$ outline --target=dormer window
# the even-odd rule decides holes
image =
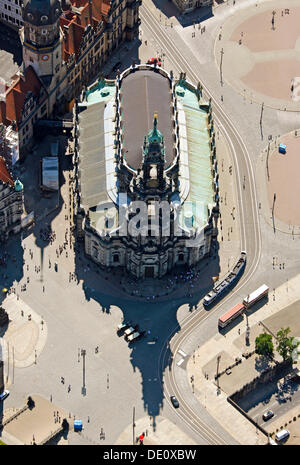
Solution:
[[[29,20],[33,20],[34,18],[32,14],[30,13],[28,13],[27,16]]]
[[[48,21],[48,16],[44,15],[41,17],[41,21],[44,22]]]

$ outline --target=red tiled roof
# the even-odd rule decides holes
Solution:
[[[0,155],[0,180],[5,183],[9,183],[12,187],[14,184],[14,182],[8,170],[5,162],[3,158]]]
[[[111,1],[109,0],[102,0],[101,10],[102,14],[107,15],[108,12],[110,8]]]
[[[13,120],[16,121],[17,125],[21,117],[21,113],[23,109],[24,103],[27,93],[31,91],[35,96],[39,96],[41,87],[41,83],[33,68],[30,65],[26,70],[23,77],[19,76],[17,79],[7,91],[6,94],[6,109],[5,116],[6,124],[10,124]]]
[[[60,24],[65,34],[65,39],[63,42],[63,57],[66,62],[70,55],[74,53],[77,59],[80,52],[80,46],[86,25],[89,24],[95,28],[107,13],[110,7],[111,0],[92,0],[92,9],[90,9],[88,0],[71,0],[71,2],[74,7],[81,8],[81,13],[79,14],[69,10],[62,14],[60,18]],[[64,26],[68,26],[68,30],[64,30]]]

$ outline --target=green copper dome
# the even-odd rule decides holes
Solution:
[[[15,191],[19,192],[23,190],[23,184],[19,181],[21,180],[17,179],[14,184]]]
[[[163,138],[162,134],[157,128],[157,115],[155,112],[154,116],[153,129],[149,131],[148,136],[148,140],[149,144],[154,143],[161,143],[163,142]]]

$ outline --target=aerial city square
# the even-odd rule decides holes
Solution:
[[[137,446],[187,448],[224,445],[300,445],[300,233],[300,72],[300,0],[0,0],[0,445],[95,445],[135,451]]]

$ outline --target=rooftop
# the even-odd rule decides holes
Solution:
[[[1,156],[0,158],[0,181],[1,181],[6,184],[9,184],[10,186],[14,186],[14,182],[8,170],[5,162],[3,158]]]
[[[168,78],[151,70],[140,70],[137,72],[131,73],[123,79],[120,88],[122,97],[121,104],[123,109],[122,113],[124,142],[123,142],[126,154],[126,160],[129,166],[135,169],[139,168],[142,162],[142,147],[145,135],[153,128],[153,114],[157,112],[159,130],[162,134],[164,138],[165,148],[165,169],[169,166],[173,159],[173,134],[170,84]]]
[[[16,75],[14,81],[10,87],[6,91],[5,95],[6,101],[6,105],[1,104],[0,119],[0,123],[7,125],[11,124],[12,121],[14,121],[18,124],[20,120],[26,96],[28,92],[32,92],[37,98],[39,96],[42,85],[38,77],[33,68],[30,65],[23,74]]]
[[[90,212],[91,222],[94,226],[98,219],[97,205],[110,199],[117,204],[117,194],[114,140],[115,136],[116,86],[113,81],[99,80],[86,91],[84,100],[81,105],[87,108],[79,114],[80,135],[79,140],[79,170],[81,197],[81,205]],[[196,90],[191,84],[176,83],[180,146],[180,196],[183,202],[188,202],[192,211],[183,210],[192,222],[192,226],[201,230],[207,223],[211,211],[215,203],[211,164],[210,141],[207,123],[207,110],[203,104],[200,108]],[[153,134],[153,113],[157,122],[156,134],[164,136],[166,168],[171,164],[173,156],[173,133],[171,97],[169,79],[151,69],[140,69],[133,71],[121,80],[120,90],[121,98],[121,110],[123,125],[124,144],[127,163],[136,170],[142,163],[142,148],[145,135]]]
[[[189,176],[190,187],[188,196],[186,200],[193,203],[193,205],[197,205],[197,218],[195,218],[198,227],[205,226],[208,216],[208,209],[212,209],[214,202],[214,192],[212,182],[209,139],[207,124],[207,114],[205,110],[200,109],[196,93],[189,89],[188,87],[177,84],[176,91],[178,101],[182,103],[185,116],[186,134],[188,154]]]

